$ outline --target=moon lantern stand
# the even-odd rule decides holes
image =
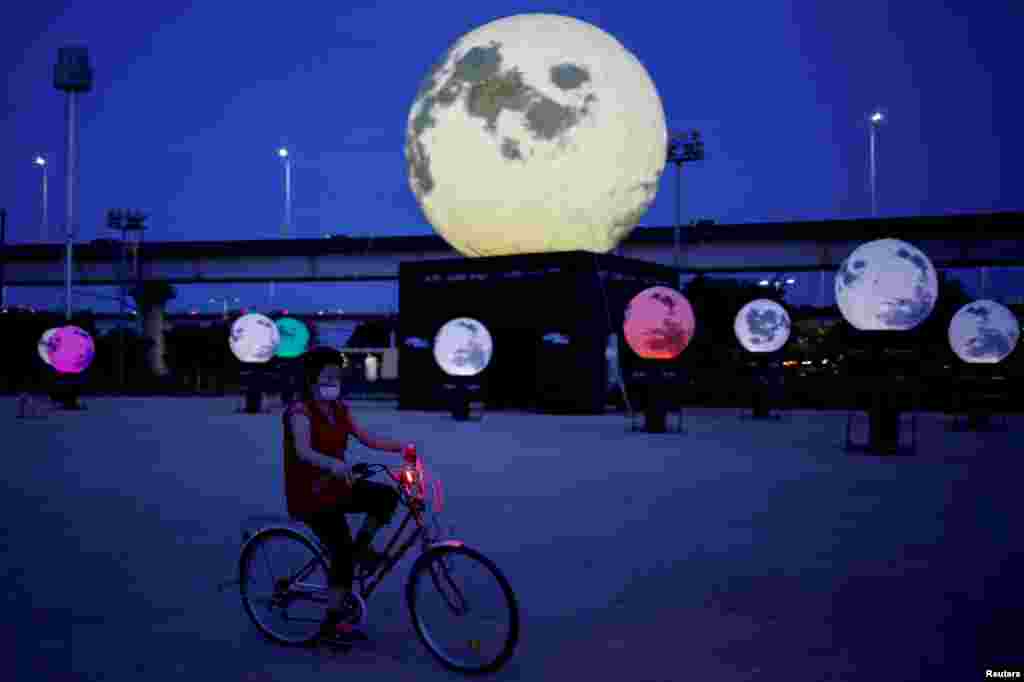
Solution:
[[[270,411],[263,408],[263,395],[268,383],[268,372],[267,367],[263,365],[247,364],[241,372],[240,376],[244,389],[244,397],[243,406],[240,412],[247,414],[263,414]]]
[[[277,358],[279,370],[278,375],[278,382],[280,389],[282,403],[286,406],[291,403],[299,392],[302,380],[302,361],[301,356],[293,358]]]
[[[866,442],[856,442],[853,438],[853,425],[856,409],[848,416],[845,447],[847,451],[862,452],[879,455],[915,454],[917,445],[917,423],[915,413],[911,414],[911,440],[909,446],[901,446],[900,440],[901,424],[901,412],[905,411],[904,399],[908,394],[915,396],[914,404],[918,404],[918,391],[912,384],[912,380],[903,374],[904,370],[893,371],[886,365],[891,356],[890,345],[906,338],[906,332],[884,331],[858,331],[854,333],[867,352],[866,361],[860,381],[868,387],[865,393],[869,396],[868,415],[868,437]]]
[[[646,393],[646,403],[643,410],[642,426],[638,423],[635,412],[630,414],[629,430],[633,432],[642,431],[649,433],[688,433],[685,424],[685,415],[679,397],[684,380],[684,373],[676,367],[664,366],[634,370],[631,374],[634,383],[642,386]],[[675,416],[674,420],[669,420],[670,415]]]
[[[770,410],[773,400],[782,396],[784,384],[781,358],[783,350],[789,342],[791,322],[787,313],[780,302],[770,297],[766,303],[779,307],[789,326],[785,333],[785,341],[780,347],[772,351],[764,350],[758,346],[751,346],[741,338],[740,326],[745,311],[765,300],[755,300],[742,307],[738,313],[734,325],[736,336],[741,345],[753,359],[748,365],[753,368],[750,374],[752,393],[752,411],[750,418],[759,420],[774,419],[781,419],[781,415],[773,415]],[[785,277],[781,273],[771,280],[762,280],[759,286],[772,287],[779,297],[786,287],[795,284],[795,279]]]
[[[752,410],[749,418],[757,420],[781,420],[781,415],[772,413],[771,407],[782,391],[783,378],[779,352],[773,353],[757,353],[752,362],[753,366],[752,377]]]
[[[954,410],[954,418],[951,429],[955,431],[1004,431],[1008,429],[1008,423],[1004,413],[997,426],[992,420],[995,413],[994,405],[1008,402],[1006,392],[1009,387],[1003,388],[998,382],[1003,381],[1004,385],[1010,381],[998,373],[999,364],[976,364],[962,363],[953,382]]]
[[[80,400],[85,380],[83,374],[89,368],[76,372],[69,372],[61,371],[55,363],[50,366],[53,371],[51,388],[49,397],[52,403],[58,410],[73,411],[82,411],[86,409]],[[81,321],[76,325],[68,325],[73,326],[84,325]]]
[[[481,350],[480,346],[490,345],[493,354],[493,339],[485,324],[473,318],[463,317],[456,317],[443,324],[434,337],[433,353],[436,364],[447,378],[440,386],[454,421],[469,421],[471,413],[471,403],[475,394],[482,393],[483,380],[482,376],[487,370],[491,360],[489,356],[478,358],[479,364],[471,367],[469,372],[460,371],[461,363],[455,362],[453,356],[465,352],[473,353]],[[451,335],[453,330],[460,327],[469,328],[473,337],[480,333],[489,341],[485,344],[453,347],[452,343],[458,343]]]
[[[447,382],[442,385],[447,394],[447,400],[453,420],[458,421],[482,420],[482,412],[473,419],[471,405],[476,396],[480,394],[482,388],[478,375],[472,376],[458,376],[450,375]]]
[[[263,414],[270,411],[263,408],[263,394],[270,389],[272,375],[276,373],[276,366],[272,365],[270,361],[276,358],[276,351],[266,360],[261,360],[249,357],[241,357],[232,345],[233,354],[243,368],[239,375],[243,391],[243,406],[238,412],[249,414]],[[233,322],[230,328],[232,332],[237,325],[246,318],[258,314],[250,313],[245,313]],[[277,328],[275,324],[275,334]]]

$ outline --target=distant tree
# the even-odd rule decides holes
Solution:
[[[389,322],[378,320],[371,320],[358,323],[352,334],[344,345],[351,348],[384,347],[389,345],[392,326]]]
[[[142,314],[143,326],[143,335],[153,343],[149,353],[149,366],[151,373],[158,377],[165,377],[169,372],[165,358],[165,341],[164,328],[165,322],[164,309],[167,302],[176,297],[176,291],[174,287],[164,280],[146,280],[132,290],[131,294],[135,300]]]

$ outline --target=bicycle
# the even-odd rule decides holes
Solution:
[[[384,470],[396,484],[401,504],[408,512],[383,551],[384,557],[375,570],[367,572],[357,565],[352,591],[342,609],[348,623],[364,625],[368,611],[366,600],[419,539],[422,549],[407,578],[405,596],[413,626],[422,644],[445,668],[467,674],[495,673],[509,661],[518,643],[520,619],[517,599],[506,577],[490,559],[457,539],[441,540],[439,515],[443,505],[439,481],[427,485],[428,476],[421,458],[413,465],[356,464],[354,472],[360,481]],[[317,642],[328,605],[328,577],[333,557],[312,529],[293,518],[270,517],[255,531],[243,530],[237,580],[225,585],[238,584],[244,609],[258,630],[267,638],[282,645],[305,646]],[[497,609],[506,620],[488,618],[478,621],[471,636],[455,636],[450,647],[441,643],[442,630],[428,622],[428,613],[440,612],[460,617],[476,615],[485,603],[459,583],[476,567],[500,593],[501,606]],[[275,575],[267,552],[261,553],[272,577],[269,595],[252,595],[249,585],[261,549],[280,541],[307,557],[296,570]],[[271,615],[277,609],[287,625],[308,626],[308,632],[292,634],[268,625],[259,615],[258,606],[265,606]],[[293,614],[292,608],[309,604],[323,612],[318,615]],[[411,520],[415,528],[395,552],[391,552]],[[497,644],[484,646],[485,635],[496,634]],[[438,604],[430,605],[430,597],[439,596]]]

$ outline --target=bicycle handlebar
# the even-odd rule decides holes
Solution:
[[[432,513],[441,514],[444,507],[444,497],[440,479],[435,478],[425,467],[422,458],[416,456],[416,460],[405,459],[402,464],[396,466],[380,463],[372,463],[360,462],[353,465],[352,477],[353,483],[371,478],[377,473],[382,471],[386,472],[399,493],[400,499],[406,507],[428,508]]]
[[[355,480],[365,480],[371,478],[377,473],[383,471],[387,472],[392,480],[398,485],[402,492],[408,494],[410,487],[421,482],[418,478],[412,480],[404,479],[405,472],[414,471],[418,471],[416,467],[408,462],[396,467],[380,463],[365,463],[361,462],[353,465],[353,476]],[[360,467],[362,471],[356,472],[355,467]]]

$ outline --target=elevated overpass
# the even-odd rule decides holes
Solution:
[[[1024,266],[1024,211],[947,216],[687,226],[682,230],[680,273],[807,272],[833,272],[859,243],[882,237],[893,237],[916,243],[939,268]],[[422,236],[230,241],[144,242],[137,253],[142,278],[162,278],[173,284],[283,283],[397,281],[400,261],[445,259],[462,257],[437,235]],[[64,245],[56,244],[6,245],[3,251],[3,279],[8,287],[50,287],[64,284]],[[112,286],[122,284],[122,249],[117,241],[101,240],[75,245],[73,280],[74,286]],[[640,227],[615,252],[622,256],[671,265],[675,264],[673,227]]]

